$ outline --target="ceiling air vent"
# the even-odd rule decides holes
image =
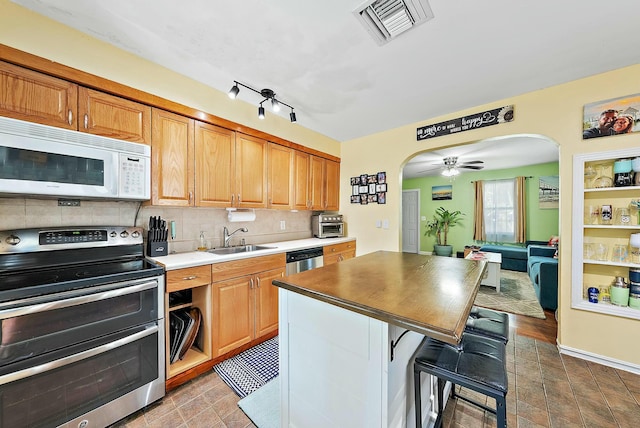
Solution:
[[[353,11],[357,18],[365,27],[380,46],[390,41],[399,35],[433,18],[433,14],[427,0],[375,0],[368,1]]]

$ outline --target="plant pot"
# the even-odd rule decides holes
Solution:
[[[434,245],[434,253],[439,256],[444,256],[449,257],[451,256],[453,251],[453,247],[450,245]]]

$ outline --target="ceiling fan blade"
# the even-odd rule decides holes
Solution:
[[[479,170],[484,168],[484,166],[477,165],[479,166],[471,165],[457,165],[457,168],[471,169],[475,170]]]
[[[462,164],[480,164],[485,162],[483,161],[479,160],[476,160],[472,161],[466,161],[460,163]]]

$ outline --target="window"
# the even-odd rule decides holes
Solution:
[[[483,213],[486,236],[486,240],[490,242],[516,242],[516,217],[517,213],[515,196],[516,192],[515,179],[505,179],[486,181],[483,184]]]

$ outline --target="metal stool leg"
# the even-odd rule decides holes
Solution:
[[[421,400],[421,394],[420,377],[421,371],[415,369],[414,365],[414,390],[415,398],[414,396],[415,406],[416,428],[422,428]]]

